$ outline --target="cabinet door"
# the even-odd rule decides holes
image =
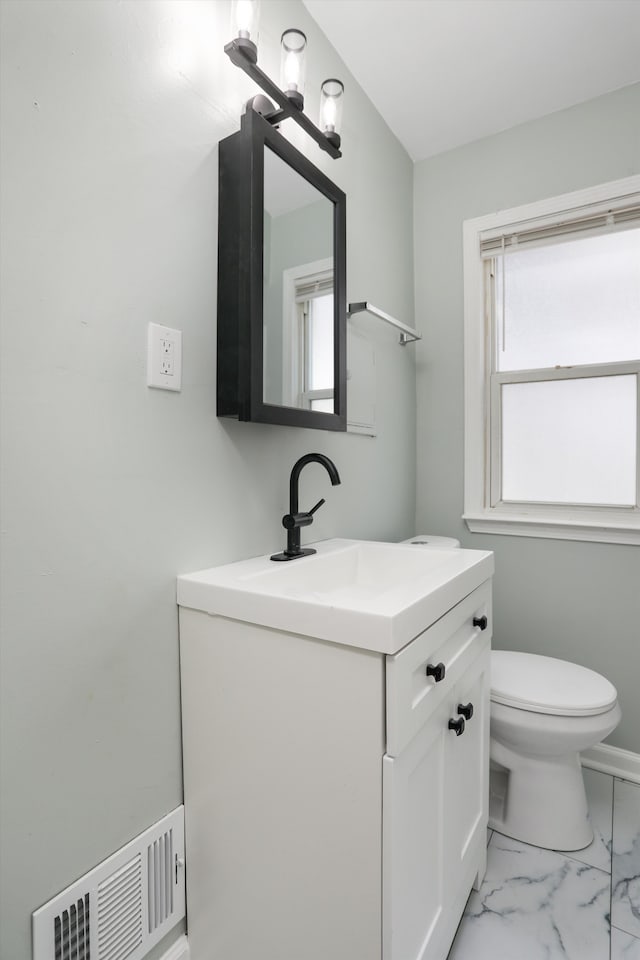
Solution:
[[[483,872],[488,810],[489,735],[489,638],[483,642],[482,651],[457,684],[452,696],[450,718],[456,722],[464,719],[464,732],[458,737],[453,730],[448,732],[445,761],[445,797],[446,819],[445,831],[447,900],[450,905],[464,885],[464,899],[479,867]],[[470,719],[463,718],[470,704],[474,714]]]
[[[439,936],[444,910],[445,883],[444,870],[444,764],[448,737],[447,722],[449,704],[447,700],[398,757],[383,756],[383,960],[426,960],[433,956],[430,946]]]

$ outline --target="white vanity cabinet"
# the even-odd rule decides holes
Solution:
[[[193,960],[445,960],[472,883],[485,872],[488,788],[488,663],[491,629],[491,554],[458,550],[487,558],[474,566],[476,583],[452,602],[446,589],[441,614],[431,605],[432,619],[395,652],[368,648],[372,634],[355,626],[348,645],[246,621],[215,612],[216,598],[207,609],[197,609],[188,585],[179,594],[186,836],[188,936]],[[426,666],[444,664],[444,677],[427,676]],[[448,725],[462,720],[465,730],[459,735]],[[467,720],[458,710],[473,705],[473,716]]]

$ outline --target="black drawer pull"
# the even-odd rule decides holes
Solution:
[[[437,683],[443,680],[446,674],[446,668],[444,663],[441,662],[434,665],[429,663],[426,668],[426,676],[433,676],[435,682]]]
[[[488,622],[487,617],[483,615],[484,616],[473,618],[473,627],[479,627],[482,632],[487,628]]]
[[[466,704],[458,704],[457,709],[457,713],[461,715],[468,721],[473,717],[474,711],[473,704],[470,702]]]
[[[462,735],[465,729],[465,720],[461,717],[458,719],[450,719],[448,723],[448,730],[454,730],[457,736]]]

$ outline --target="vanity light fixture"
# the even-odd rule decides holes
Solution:
[[[321,129],[311,122],[303,112],[304,98],[306,37],[302,31],[295,29],[285,30],[281,38],[281,89],[257,66],[257,27],[259,11],[259,0],[234,0],[232,12],[232,30],[237,34],[223,49],[233,64],[241,69],[256,82],[277,105],[278,110],[269,99],[260,95],[248,101],[247,108],[254,109],[274,127],[287,118],[292,118],[335,160],[341,156],[339,130],[342,112],[343,84],[337,80],[326,80],[322,86]]]

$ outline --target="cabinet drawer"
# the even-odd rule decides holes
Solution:
[[[460,677],[475,655],[480,637],[488,640],[492,633],[491,580],[484,583],[395,655],[386,656],[386,751],[389,756],[398,756],[432,714],[447,697],[453,685]],[[427,666],[435,667],[444,664],[444,676],[439,680],[426,674]],[[487,617],[487,624],[484,630],[472,621]]]

